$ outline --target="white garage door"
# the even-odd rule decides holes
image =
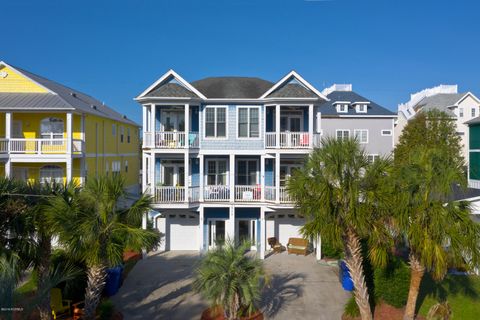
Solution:
[[[268,219],[266,228],[267,233],[267,237],[276,237],[281,244],[285,246],[288,242],[289,238],[303,238],[300,232],[300,228],[304,225],[304,219],[297,216],[293,214],[277,214],[271,217],[272,219]]]
[[[167,236],[169,241],[167,242],[166,247],[167,250],[198,250],[199,246],[197,244],[197,237],[199,221],[197,216],[193,214],[178,214],[176,215],[169,215],[167,221]]]

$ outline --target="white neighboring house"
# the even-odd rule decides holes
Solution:
[[[461,136],[463,147],[463,156],[468,163],[468,147],[469,135],[468,126],[464,123],[479,116],[480,112],[480,100],[471,92],[458,93],[458,85],[440,85],[432,88],[428,88],[416,93],[412,94],[409,101],[398,106],[398,120],[395,129],[395,145],[398,141],[403,129],[410,119],[414,117],[416,113],[436,109],[445,112],[456,119],[457,133]]]

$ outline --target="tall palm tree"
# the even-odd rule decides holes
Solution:
[[[395,169],[394,178],[396,185],[397,205],[395,212],[400,229],[404,233],[407,244],[410,250],[409,256],[411,272],[411,280],[407,304],[403,319],[414,319],[417,299],[421,281],[426,271],[430,272],[435,279],[440,280],[445,276],[449,266],[461,264],[473,267],[478,266],[480,251],[480,226],[470,219],[470,209],[468,203],[452,201],[453,190],[458,187],[454,184],[465,184],[465,178],[463,170],[463,161],[460,154],[460,147],[455,153],[448,150],[456,144],[457,139],[448,140],[436,131],[436,126],[431,124],[435,121],[432,117],[427,123],[426,118],[414,120],[424,126],[426,132],[423,136],[426,141],[433,135],[437,135],[438,141],[434,143],[421,145],[411,145],[407,157],[399,156]],[[442,130],[451,125],[446,122]],[[407,144],[401,144],[402,149]]]
[[[388,178],[389,163],[388,159],[381,159],[373,163],[368,162],[368,157],[355,139],[340,140],[328,138],[322,141],[322,147],[314,150],[309,156],[305,166],[294,174],[288,183],[288,191],[295,201],[298,208],[306,219],[306,223],[302,230],[303,236],[316,238],[320,236],[327,241],[338,247],[343,247],[345,255],[345,260],[350,272],[354,285],[354,294],[362,319],[372,319],[372,315],[367,287],[364,274],[361,238],[368,238],[370,258],[375,265],[383,265],[387,262],[388,250],[392,244],[391,237],[387,228],[389,201],[387,184]]]
[[[50,223],[59,236],[59,240],[71,255],[85,261],[87,268],[87,285],[85,293],[85,319],[95,319],[95,312],[105,284],[106,274],[106,268],[122,263],[122,259],[125,249],[140,250],[144,248],[150,248],[158,242],[160,236],[156,231],[140,229],[141,217],[150,208],[151,200],[149,196],[143,195],[129,206],[126,195],[124,179],[119,175],[109,175],[96,178],[90,178],[83,189],[72,187],[68,188],[67,196],[60,196],[50,199],[49,203],[45,210],[48,214]]]
[[[193,284],[194,289],[204,295],[204,297],[210,301],[214,307],[221,306],[225,313],[225,317],[230,320],[234,320],[242,317],[241,311],[243,310],[250,314],[256,310],[255,304],[260,300],[262,286],[265,282],[265,272],[263,266],[262,261],[255,257],[249,257],[245,253],[250,247],[251,243],[245,242],[237,246],[231,241],[227,241],[225,244],[209,251],[201,261],[196,271],[195,280]]]

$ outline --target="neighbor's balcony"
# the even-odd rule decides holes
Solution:
[[[262,192],[261,187],[260,185],[235,185],[235,201],[244,202],[257,202],[261,201],[261,196]]]
[[[204,199],[205,201],[214,202],[218,202],[229,201],[230,199],[230,187],[225,185],[208,185],[204,187]]]
[[[188,192],[188,202],[199,202],[200,188],[197,186],[190,187],[180,186],[156,186],[153,195],[153,203],[183,203],[187,202],[185,197],[185,193]]]
[[[311,134],[308,132],[280,132],[279,137],[279,142],[277,146],[277,136],[276,132],[265,132],[265,147],[268,148],[294,149],[306,149],[314,147],[318,145],[320,141],[320,134]]]
[[[16,138],[12,138],[10,139],[0,139],[0,153],[21,154],[36,154],[34,155],[43,154],[66,154],[67,152],[68,139],[30,138],[32,139]],[[72,142],[72,148],[71,152],[75,154],[82,153],[84,152],[84,141],[74,139]]]
[[[285,204],[289,204],[293,203],[293,201],[287,191],[287,187],[282,186],[280,187],[279,188],[279,203]],[[265,186],[265,200],[269,202],[277,202],[276,195],[277,194],[277,190],[275,186]]]
[[[158,132],[144,132],[144,147],[160,148],[165,149],[179,149],[188,147],[193,148],[199,148],[199,136],[198,132],[191,132],[187,135],[185,132],[175,131],[162,132],[156,131]]]

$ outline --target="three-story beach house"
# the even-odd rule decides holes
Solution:
[[[390,154],[393,148],[393,132],[396,115],[372,101],[353,92],[351,85],[335,85],[321,92],[293,71],[275,83],[257,78],[237,77],[212,77],[189,83],[171,69],[136,98],[143,108],[143,190],[153,195],[155,211],[151,215],[155,226],[166,236],[159,250],[191,250],[204,251],[227,239],[238,241],[249,240],[262,259],[268,249],[267,238],[275,237],[285,247],[290,237],[301,237],[299,230],[305,220],[296,210],[286,190],[286,183],[294,170],[302,166],[306,155],[319,145],[322,137],[331,136],[341,139],[356,136],[373,161],[379,156]],[[319,246],[319,239],[311,239],[312,250]]]
[[[132,191],[138,190],[140,157],[139,152],[139,125],[90,96],[22,69],[0,62],[0,174],[20,180],[46,182],[54,181],[61,183],[73,180],[82,184],[87,177],[105,173],[120,173],[126,177],[126,183]]]

